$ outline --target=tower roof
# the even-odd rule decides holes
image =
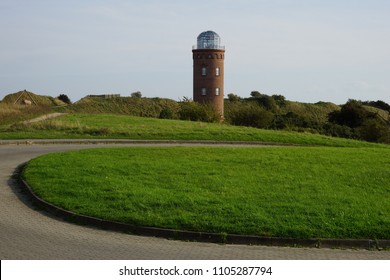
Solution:
[[[224,49],[224,47],[220,45],[220,37],[216,32],[212,31],[204,31],[206,32],[202,32],[197,38],[197,49]]]

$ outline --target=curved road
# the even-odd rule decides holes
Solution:
[[[175,241],[158,238],[145,237],[101,230],[69,223],[56,218],[33,208],[26,197],[21,193],[12,176],[17,166],[37,156],[52,152],[106,146],[101,144],[90,145],[82,144],[20,145],[10,145],[0,145],[0,259],[102,259],[127,260],[136,259],[140,260],[169,259],[309,259],[390,259],[390,251],[346,250],[306,248],[294,248],[236,245],[225,245],[190,242]]]

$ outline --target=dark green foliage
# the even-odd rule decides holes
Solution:
[[[372,142],[390,143],[390,126],[385,120],[376,113],[368,110],[363,106],[361,102],[354,100],[349,100],[346,104],[342,106],[340,111],[335,111],[329,114],[329,120],[330,124],[326,127],[328,135],[350,138],[354,138]]]
[[[142,96],[141,92],[139,91],[131,93],[131,97],[136,98],[141,98]]]
[[[334,137],[339,137],[353,139],[357,139],[358,137],[356,130],[350,127],[345,125],[341,125],[328,122],[329,123],[324,124],[323,129],[324,127],[324,134]]]
[[[220,116],[219,115],[214,109],[211,105],[205,104],[201,104],[191,101],[185,101],[180,103],[180,109],[178,113],[179,117],[179,119],[184,120],[196,121],[209,122],[216,122],[220,120]]]
[[[236,102],[240,101],[240,97],[239,96],[232,93],[229,93],[228,96],[228,100],[231,102]]]
[[[272,97],[279,107],[282,107],[286,105],[287,103],[285,97],[282,95],[272,95]]]
[[[363,105],[367,105],[380,109],[387,111],[390,113],[390,105],[383,101],[380,100],[376,101],[366,101],[362,102]]]
[[[262,94],[257,91],[252,91],[251,96],[252,96],[251,100],[257,101],[256,102],[267,110],[275,112],[278,108],[278,106],[276,100],[271,96],[267,96],[269,95]],[[278,101],[280,97],[277,96]]]
[[[171,109],[167,107],[168,108],[163,108],[161,112],[160,113],[159,118],[162,119],[173,119],[174,117],[174,115]]]
[[[355,100],[349,100],[346,104],[342,106],[340,111],[332,112],[329,116],[329,121],[341,125],[345,125],[354,128],[361,126],[366,119],[371,118],[375,118],[375,114],[365,109],[361,104],[361,103]]]
[[[67,104],[71,104],[72,103],[68,96],[65,94],[61,94],[56,98],[62,101]]]
[[[289,113],[283,115],[279,115],[275,118],[274,127],[278,129],[283,129],[297,127],[307,127],[307,123],[303,117],[293,112],[287,112]]]
[[[256,91],[252,91],[250,95],[252,96],[250,97],[256,98],[262,96],[262,94],[260,92]]]
[[[237,103],[230,104],[227,108],[226,121],[234,125],[246,126],[260,128],[268,128],[271,124],[273,120],[273,114],[259,106],[253,102],[241,103],[243,104]]]
[[[256,127],[275,129],[282,129],[298,131],[307,131],[317,133],[323,133],[322,126],[327,122],[329,112],[333,111],[338,108],[335,104],[327,103],[309,104],[287,101],[283,95],[276,95],[268,96],[257,91],[253,91],[250,98],[238,100],[233,99],[234,96],[229,96],[229,102],[225,102],[225,121],[232,124],[237,124]],[[232,98],[235,102],[230,102]]]
[[[387,125],[382,121],[378,119],[371,118],[364,121],[362,125],[360,126],[358,130],[361,138],[367,141],[373,142],[377,142],[386,143],[390,144],[390,127]]]

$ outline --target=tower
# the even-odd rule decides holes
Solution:
[[[206,104],[211,104],[220,115],[222,120],[224,116],[224,61],[225,47],[220,45],[220,38],[218,34],[212,31],[204,31],[197,38],[197,45],[193,47],[193,98],[195,102]]]

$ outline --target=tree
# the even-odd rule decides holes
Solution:
[[[371,118],[375,118],[375,113],[370,112],[361,105],[358,101],[354,100],[349,100],[346,104],[342,106],[340,111],[335,111],[329,114],[329,121],[341,125],[346,125],[352,128],[356,128],[362,125],[365,120]]]
[[[232,93],[229,93],[228,96],[228,100],[231,102],[236,102],[240,101],[240,97],[239,96]]]
[[[136,91],[136,92],[131,93],[131,97],[136,98],[141,98],[142,97],[142,93],[140,91]]]
[[[285,106],[287,102],[286,101],[285,97],[282,95],[272,95],[272,97],[279,106],[281,107]]]
[[[371,142],[376,142],[389,143],[390,141],[390,128],[382,121],[378,119],[369,119],[365,121],[364,122],[360,128],[359,126],[360,137],[364,140]]]
[[[278,108],[278,105],[274,97],[268,96],[270,95],[262,94],[257,91],[252,91],[250,100],[256,101],[259,105],[263,107],[267,110],[276,112]]]
[[[61,94],[56,98],[62,101],[67,104],[71,104],[71,100],[69,98],[66,94]]]
[[[387,103],[381,100],[376,100],[378,101],[366,101],[361,103],[367,105],[368,105],[373,107],[387,111],[390,113],[390,105]]]
[[[262,94],[260,92],[256,91],[252,91],[250,95],[252,96],[250,97],[254,97],[254,98],[262,96]]]

